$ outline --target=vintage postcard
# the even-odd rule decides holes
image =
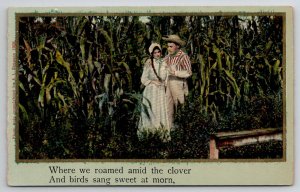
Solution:
[[[8,186],[123,186],[127,185],[136,186],[229,185],[292,185],[294,172],[293,133],[293,7],[102,7],[72,8],[68,7],[52,8],[9,8],[8,13],[8,83],[7,87],[8,103],[8,125],[7,129],[8,149]]]

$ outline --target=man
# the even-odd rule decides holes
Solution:
[[[184,100],[188,93],[188,87],[186,78],[190,77],[192,75],[191,64],[189,56],[181,50],[181,47],[185,46],[185,41],[181,40],[179,36],[175,35],[170,35],[161,39],[167,41],[168,45],[168,55],[164,59],[168,66],[169,74],[167,86],[167,96],[168,116],[170,125],[173,125],[174,113],[174,107],[177,108],[178,104],[184,104]]]

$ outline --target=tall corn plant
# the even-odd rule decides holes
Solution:
[[[122,141],[122,136],[130,132],[134,139],[139,115],[143,109],[140,79],[143,67],[143,63],[148,56],[147,50],[152,41],[159,42],[165,47],[161,36],[176,33],[188,42],[185,51],[191,56],[193,75],[188,79],[190,86],[190,98],[197,96],[198,101],[188,100],[199,104],[195,112],[208,114],[216,123],[222,116],[222,110],[241,108],[248,104],[256,97],[266,98],[269,94],[280,95],[282,84],[282,17],[261,16],[255,17],[223,16],[150,16],[148,22],[141,22],[138,16],[96,16],[70,17],[25,17],[20,19],[19,48],[19,91],[20,129],[21,150],[30,156],[32,149],[42,147],[36,156],[61,157],[109,157],[120,151],[129,146]],[[54,132],[58,132],[63,138],[56,142]],[[43,154],[42,151],[55,151],[55,155]],[[39,138],[36,142],[32,142],[34,137]],[[32,115],[34,121],[28,121]],[[69,144],[62,140],[70,140]],[[78,153],[73,149],[80,149]]]
[[[199,92],[199,99],[203,106],[198,110],[211,113],[213,118],[217,115],[220,107],[230,108],[234,109],[244,103],[250,103],[249,97],[258,96],[264,96],[270,93],[270,89],[276,92],[282,87],[282,27],[282,22],[281,18],[271,17],[266,16],[260,17],[241,17],[237,16],[229,17],[220,16],[200,17],[193,16],[186,19],[189,31],[187,51],[190,53],[194,71],[192,78],[193,91]],[[272,57],[272,63],[268,63]],[[269,33],[274,30],[278,32]]]
[[[25,95],[20,100],[20,111],[24,114],[23,117],[27,117],[30,109],[22,102],[26,102],[36,107],[31,113],[37,113],[41,115],[40,122],[47,124],[51,120],[53,121],[60,116],[65,118],[65,121],[70,121],[72,116],[79,121],[82,119],[86,122],[100,123],[100,129],[104,132],[108,132],[114,135],[118,125],[119,127],[123,124],[118,122],[122,113],[120,106],[129,104],[134,102],[128,102],[132,98],[130,95],[134,88],[139,87],[137,82],[133,87],[133,75],[135,79],[141,75],[141,57],[136,57],[136,55],[145,55],[143,47],[145,32],[145,27],[139,22],[137,17],[56,17],[52,18],[44,17],[42,18],[22,18],[20,22],[26,24],[20,34],[20,89]],[[97,139],[92,136],[96,129],[93,125],[91,130],[77,130],[86,138],[87,142],[82,142],[88,148],[89,154],[93,155],[95,150],[94,143]],[[132,36],[137,37],[138,41],[128,38]],[[47,133],[44,142],[47,143]],[[30,97],[35,99],[28,100]],[[136,73],[132,73],[135,69]]]
[[[240,89],[234,76],[233,66],[234,66],[235,58],[231,51],[234,43],[229,36],[234,36],[237,32],[234,26],[230,25],[229,18],[225,18],[216,16],[210,17],[190,17],[188,21],[189,29],[189,46],[192,57],[192,61],[194,64],[195,72],[192,77],[193,84],[195,85],[195,89],[199,94],[199,100],[202,105],[198,112],[210,113],[216,122],[219,109],[218,108],[225,104],[227,106],[232,104],[234,100],[238,100],[241,96]]]

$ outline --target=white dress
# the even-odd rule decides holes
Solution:
[[[167,66],[163,59],[153,59],[154,67],[158,75],[161,79],[161,85],[157,85],[152,82],[154,81],[158,81],[158,79],[154,72],[149,60],[146,62],[141,79],[142,84],[146,86],[143,92],[143,103],[146,107],[142,109],[141,115],[139,123],[138,134],[139,138],[142,138],[150,132],[153,133],[157,132],[161,133],[161,138],[164,140],[169,140],[170,131],[170,127],[168,118],[166,90],[167,70],[166,68]],[[148,110],[148,116],[147,113],[145,110]]]

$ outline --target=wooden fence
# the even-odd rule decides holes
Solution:
[[[274,128],[264,128],[262,129],[257,129],[244,131],[234,132],[220,132],[215,134],[211,136],[210,141],[210,159],[219,159],[219,149],[220,149],[232,146],[242,146],[252,144],[261,143],[271,141],[273,140],[282,141],[282,129]]]

